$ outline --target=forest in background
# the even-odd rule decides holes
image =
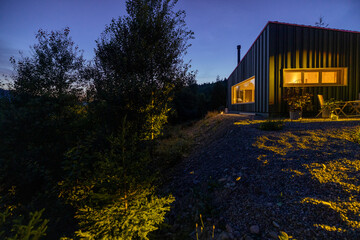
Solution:
[[[182,59],[194,34],[186,27],[184,11],[173,11],[176,1],[152,0],[127,0],[127,15],[112,20],[96,42],[95,57],[91,62],[84,61],[81,51],[71,38],[69,27],[59,31],[39,30],[36,36],[37,43],[32,46],[32,56],[11,60],[14,69],[13,84],[10,91],[1,92],[0,107],[0,239],[148,239],[150,233],[158,228],[175,199],[172,195],[163,195],[156,190],[161,180],[160,172],[166,167],[164,157],[156,152],[156,146],[166,124],[175,124],[203,117],[207,111],[225,109],[226,81],[219,78],[214,83],[196,85],[195,74]]]

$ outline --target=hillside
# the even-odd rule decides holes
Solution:
[[[239,115],[218,115],[201,121],[187,129],[184,134],[193,139],[196,146],[194,150],[178,164],[168,176],[168,181],[165,185],[166,191],[174,194],[176,203],[168,218],[171,227],[166,232],[166,239],[204,239],[212,239],[212,233],[215,239],[277,239],[279,235],[288,235],[298,239],[356,239],[360,232],[360,200],[359,196],[360,184],[358,180],[360,175],[360,145],[353,140],[355,130],[360,126],[358,120],[327,121],[316,119],[303,121],[286,122],[282,131],[260,131],[259,126],[264,120],[252,119]]]

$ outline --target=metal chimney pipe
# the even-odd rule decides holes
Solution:
[[[241,56],[241,45],[237,45],[237,64],[241,63],[240,62]]]

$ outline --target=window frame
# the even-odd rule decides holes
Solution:
[[[255,75],[251,77],[240,82],[236,84],[231,87],[231,103],[232,105],[241,104],[254,104],[255,102]],[[239,88],[241,84],[243,84],[248,81],[251,81],[254,80],[254,84],[253,97],[253,101],[249,102],[245,102],[237,103],[235,100],[236,97],[235,92],[236,92],[235,88],[239,86]],[[245,90],[244,92],[244,97],[245,95]]]
[[[309,87],[340,86],[347,86],[347,76],[348,68],[346,67],[337,67],[335,68],[284,68],[283,70],[282,79],[283,87]],[[285,76],[286,72],[301,72],[301,83],[286,83],[285,80]],[[322,83],[322,73],[324,72],[337,72],[337,82],[335,83]],[[304,83],[304,73],[307,72],[318,72],[319,77],[318,79],[318,83]]]

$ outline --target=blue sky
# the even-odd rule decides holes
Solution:
[[[318,21],[320,16],[324,16],[324,21],[332,28],[360,31],[360,0],[274,0],[270,1],[262,0],[179,0],[177,8],[185,10],[187,15],[186,20],[188,26],[195,34],[195,39],[189,43],[193,44],[184,60],[191,61],[192,69],[198,71],[197,78],[198,83],[214,82],[218,74],[221,78],[228,77],[236,66],[236,45],[242,44],[242,56],[244,55],[268,21],[276,21],[308,25],[313,25]],[[51,30],[58,30],[68,26],[71,30],[70,34],[79,48],[84,50],[84,57],[89,60],[94,56],[95,41],[112,19],[125,14],[125,0],[1,0],[0,5],[0,80],[4,79],[1,74],[10,74],[12,69],[8,59],[12,56],[19,57],[18,51],[22,51],[25,55],[29,55],[31,45],[35,44],[35,34],[38,29]]]

